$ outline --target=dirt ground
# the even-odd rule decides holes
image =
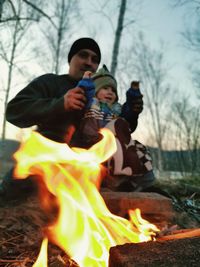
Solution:
[[[42,240],[44,236],[45,227],[52,219],[52,218],[45,216],[43,212],[40,207],[39,202],[37,197],[31,197],[24,202],[20,201],[11,201],[6,203],[1,200],[0,209],[0,266],[9,267],[28,267],[33,265],[39,253],[40,248]],[[54,245],[50,243],[48,247],[48,267],[58,267],[67,266],[73,267],[78,266],[76,263],[69,259],[69,258],[64,252]]]
[[[47,215],[41,210],[38,197],[36,195],[25,199],[14,201],[7,201],[3,199],[0,199],[0,267],[28,267],[33,265],[38,255],[43,237],[44,237],[45,227],[46,226],[55,219],[55,214]],[[48,267],[62,267],[66,266],[77,267],[78,265],[73,261],[60,249],[49,242],[48,251]],[[176,223],[179,228],[200,228],[200,222],[191,214],[182,209],[177,205],[178,216],[177,217]]]

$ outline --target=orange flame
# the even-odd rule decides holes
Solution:
[[[109,248],[116,245],[133,242],[133,243],[151,240],[157,229],[139,216],[135,210],[137,219],[133,215],[135,211],[130,211],[131,221],[115,215],[108,210],[103,199],[99,193],[98,189],[101,183],[100,169],[101,171],[100,163],[106,161],[116,150],[116,145],[114,136],[107,128],[100,131],[104,138],[88,150],[77,148],[70,148],[65,144],[61,144],[47,139],[35,132],[33,132],[29,139],[21,146],[20,150],[16,152],[14,156],[17,161],[17,165],[15,171],[15,175],[22,179],[31,174],[36,174],[41,176],[47,188],[57,199],[59,206],[59,214],[56,222],[48,227],[47,235],[51,240],[63,250],[82,267],[86,267],[90,266],[97,267],[108,267]],[[41,252],[33,267],[48,266],[42,260],[40,255],[46,252],[47,241],[43,241]],[[144,225],[148,225],[148,229],[144,229]]]
[[[43,267],[47,266],[47,251],[48,239],[46,238],[44,238],[42,243],[40,252],[38,256],[37,262],[32,266],[34,267]]]

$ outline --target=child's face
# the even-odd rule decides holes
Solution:
[[[103,87],[98,91],[96,95],[97,99],[101,101],[109,104],[113,104],[116,101],[117,97],[115,91],[112,87],[108,86],[104,86],[106,87]]]

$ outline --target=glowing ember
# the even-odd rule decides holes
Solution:
[[[116,150],[116,143],[113,135],[108,129],[103,129],[101,132],[103,139],[88,150],[77,148],[70,148],[65,144],[54,142],[34,132],[26,142],[22,144],[20,150],[16,152],[14,156],[17,162],[15,171],[15,175],[21,179],[25,178],[29,175],[39,175],[50,192],[56,197],[59,207],[59,214],[56,222],[48,227],[47,236],[43,242],[39,256],[33,267],[47,267],[47,248],[48,238],[57,245],[64,251],[82,267],[86,267],[90,266],[97,267],[108,267],[109,248],[116,245],[133,242],[133,243],[152,240],[152,237],[158,229],[141,218],[139,211],[130,211],[131,221],[112,214],[107,208],[98,190],[101,183],[101,177],[100,173],[101,167],[100,163],[106,161]],[[45,208],[51,205],[44,191],[42,203]]]

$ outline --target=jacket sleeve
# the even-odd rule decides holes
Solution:
[[[48,121],[56,116],[65,112],[64,107],[64,100],[63,96],[61,97],[55,97],[56,86],[52,83],[50,87],[51,83],[52,75],[46,74],[34,80],[27,86],[22,90],[7,104],[6,113],[6,120],[18,127],[23,128],[29,127],[35,125],[39,125],[43,123],[48,123]]]

